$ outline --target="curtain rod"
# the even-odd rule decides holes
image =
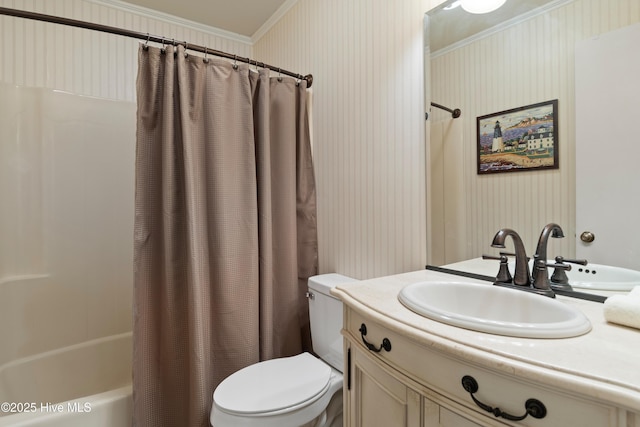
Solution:
[[[15,9],[0,7],[0,15],[4,15],[46,22],[64,25],[97,31],[139,39],[164,44],[183,45],[185,49],[213,55],[262,67],[278,73],[287,75],[298,79],[307,81],[307,87],[311,87],[313,80],[313,76],[309,74],[305,76],[247,58],[189,43],[185,41],[180,42],[175,40],[134,31],[77,20],[32,12]]]
[[[431,102],[431,106],[444,110],[451,113],[452,114],[452,118],[457,118],[461,116],[461,110],[456,108],[454,110],[433,102]]]

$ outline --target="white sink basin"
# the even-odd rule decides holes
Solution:
[[[591,330],[591,324],[583,313],[571,306],[551,298],[530,293],[491,285],[456,282],[420,282],[409,285],[402,289],[398,296],[399,301],[409,309],[427,318],[451,325],[477,331],[506,336],[532,338],[566,338],[585,334]]]
[[[575,288],[580,288],[597,290],[620,291],[630,291],[635,286],[640,285],[640,271],[605,265],[593,264],[590,263],[586,266],[576,265],[572,265],[572,270],[566,272],[570,285]]]

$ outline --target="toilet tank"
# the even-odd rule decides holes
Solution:
[[[357,281],[355,279],[334,273],[313,276],[308,279],[309,305],[310,324],[313,350],[320,358],[342,373],[343,367],[343,340],[340,332],[343,326],[343,308],[340,300],[330,295],[330,290],[339,284]]]

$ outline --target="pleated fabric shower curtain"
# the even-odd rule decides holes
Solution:
[[[141,46],[139,51],[134,252],[135,276],[134,284],[133,369],[134,427],[208,427],[213,391],[224,378],[239,369],[262,360],[293,355],[310,348],[306,279],[317,272],[316,198],[310,143],[306,82],[269,77],[268,70],[254,71],[245,64],[237,66],[221,59],[185,55],[184,47],[167,46],[165,53],[160,48]]]

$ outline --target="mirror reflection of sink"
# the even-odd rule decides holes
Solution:
[[[409,309],[425,317],[454,326],[477,331],[506,336],[532,338],[566,338],[585,334],[591,330],[591,324],[583,313],[571,306],[554,299],[522,291],[489,285],[460,282],[443,282],[429,281],[411,284],[402,289],[398,295],[399,301]]]
[[[630,291],[635,286],[640,286],[640,271],[613,266],[589,263],[586,266],[571,264],[572,269],[566,272],[570,284],[573,288],[597,290],[616,291]],[[509,263],[510,271],[514,271],[515,265],[514,261]],[[549,268],[549,275],[553,273],[553,268]],[[530,268],[532,269],[532,261],[530,261]],[[552,260],[547,261],[552,263]]]
[[[635,286],[640,285],[640,271],[606,265],[592,264],[591,263],[586,266],[579,266],[573,265],[572,270],[566,272],[570,285],[576,288],[599,290],[618,291],[630,291]]]

